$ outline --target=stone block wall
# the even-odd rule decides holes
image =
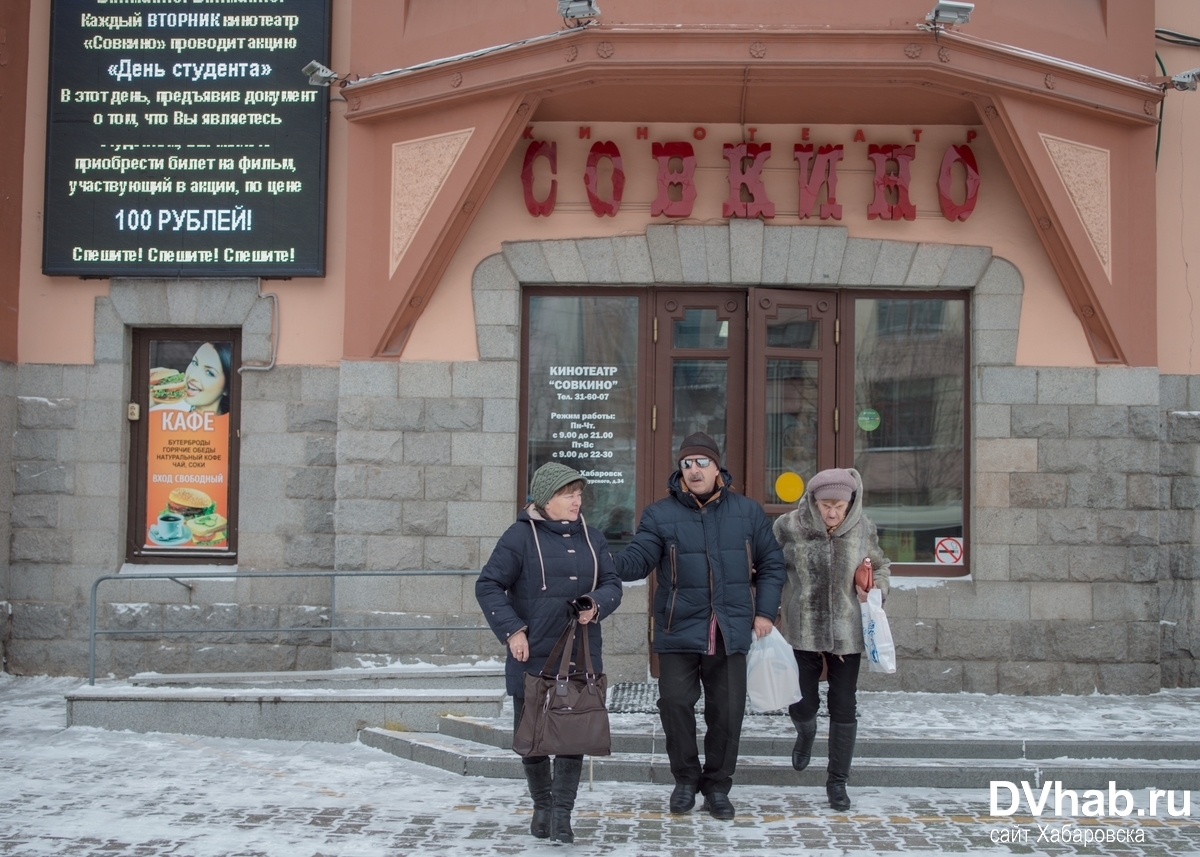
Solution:
[[[242,374],[242,409],[239,501],[239,568],[244,571],[286,569],[332,569],[334,564],[334,527],[333,512],[335,496],[338,367],[308,367],[284,366],[265,371],[247,371]]]
[[[97,676],[125,676],[142,671],[177,673],[263,670],[329,669],[330,632],[319,629],[329,626],[328,579],[257,579],[247,577],[209,580],[186,579],[192,590],[172,581],[112,581],[103,586],[96,626],[117,631],[169,631],[165,634],[115,634],[97,638]],[[86,673],[87,604],[70,608],[73,620],[84,624],[83,666]],[[192,630],[242,629],[254,633],[180,633]],[[64,669],[69,675],[79,670]]]
[[[16,395],[3,398],[13,409],[12,468],[11,514],[0,516],[13,528],[6,581],[12,609],[8,669],[20,673],[83,674],[87,672],[90,588],[96,577],[120,570],[124,556],[128,469],[128,430],[124,407],[130,396],[130,328],[137,326],[228,326],[242,329],[244,362],[261,366],[270,359],[271,303],[258,295],[257,281],[117,281],[112,282],[109,296],[96,300],[94,364],[81,366],[22,364],[13,372]],[[146,631],[192,627],[269,629],[261,635],[137,635],[101,637],[97,649],[97,672],[123,675],[143,670],[176,671],[318,667],[330,665],[329,633],[289,634],[278,629],[328,624],[328,579],[232,582],[196,581],[192,591],[170,581],[114,581],[102,585],[98,627]],[[332,520],[338,367],[277,367],[267,372],[243,372],[240,519],[240,571],[331,568],[334,562]]]
[[[11,445],[0,443],[0,545],[11,545],[14,471],[11,460]],[[17,403],[16,391],[17,379],[17,366],[11,363],[0,361],[0,438],[12,438],[16,425]],[[7,550],[0,550],[0,671],[7,671],[7,651],[11,637],[11,606],[10,602],[11,580],[10,560]]]
[[[336,497],[332,521],[336,531],[335,562],[340,571],[475,570],[463,576],[341,579],[338,584],[339,604],[353,610],[351,625],[417,627],[485,624],[474,598],[474,575],[490,553],[495,538],[513,521],[516,449],[516,363],[434,363],[344,362],[341,367],[338,406]],[[334,656],[338,665],[382,664],[422,659],[433,662],[483,656],[496,648],[489,632],[386,631],[339,635]]]
[[[503,648],[488,631],[438,631],[437,626],[484,625],[474,598],[474,576],[517,511],[520,293],[530,284],[800,285],[968,291],[972,326],[969,578],[898,583],[887,602],[901,663],[892,677],[863,673],[865,688],[996,693],[1146,693],[1163,686],[1200,685],[1200,520],[1200,377],[1160,376],[1154,368],[1053,368],[1015,366],[1023,283],[1016,269],[984,248],[853,239],[840,227],[779,227],[736,221],[728,226],[651,226],[644,236],[514,243],[479,264],[472,279],[479,361],[433,363],[352,361],[329,367],[282,366],[243,373],[239,570],[448,571],[449,575],[345,578],[331,591],[328,578],[204,580],[190,590],[169,581],[114,581],[103,590],[101,626],[125,630],[262,628],[254,634],[118,636],[101,640],[99,673],[309,668],[421,661],[435,663],[503,657]],[[0,515],[12,528],[7,567],[0,566],[0,599],[13,605],[6,652],[11,671],[80,674],[87,668],[87,602],[92,581],[122,564],[126,497],[129,329],[134,326],[240,326],[246,362],[264,364],[270,359],[271,313],[253,281],[117,283],[97,304],[94,365],[0,367],[0,419],[13,422],[11,484],[11,513]],[[626,587],[623,608],[606,622],[606,667],[612,681],[644,679],[647,661],[645,585]],[[337,622],[380,630],[323,632],[335,601]],[[201,318],[197,293],[228,293]],[[387,631],[394,624],[423,630]]]
[[[1171,383],[1152,368],[1042,368],[977,365],[974,382],[972,471],[974,500],[969,541],[971,578],[895,591],[888,605],[904,668],[895,676],[871,676],[871,687],[1022,694],[1146,693],[1182,682],[1181,668],[1170,665],[1168,636],[1160,628],[1164,587],[1170,592],[1171,529],[1178,531],[1186,522],[1171,523],[1172,478],[1164,466],[1169,447],[1164,441],[1172,417],[1162,409]],[[1182,540],[1195,540],[1189,528]]]
[[[13,607],[9,669],[14,672],[83,673],[87,664],[88,602],[91,584],[97,575],[113,573],[118,568],[125,538],[123,508],[127,476],[121,464],[125,455],[125,403],[128,392],[127,373],[119,359],[99,361],[91,366],[22,364],[17,374],[16,427],[12,435],[13,485],[10,597]]]
[[[1158,608],[1161,625],[1160,659],[1163,686],[1200,687],[1200,670],[1197,665],[1200,649],[1200,520],[1196,510],[1200,505],[1200,376],[1163,376],[1161,386],[1161,404],[1165,411],[1160,462],[1164,510],[1160,519],[1159,533],[1165,556],[1158,577]]]

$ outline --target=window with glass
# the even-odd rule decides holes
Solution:
[[[639,386],[638,365],[639,297],[628,295],[569,295],[531,294],[526,302],[524,405],[525,467],[520,479],[526,488],[531,474],[544,463],[558,460],[587,477],[583,513],[589,524],[603,531],[614,550],[632,538],[636,523],[634,515],[639,460],[636,439]]]
[[[830,467],[856,467],[865,481],[863,501],[896,573],[954,576],[966,573],[968,297],[965,293],[911,293],[752,288],[736,290],[702,288],[568,289],[546,287],[525,291],[522,496],[530,473],[548,460],[563,461],[589,478],[584,512],[618,550],[632,537],[642,507],[666,495],[679,444],[686,435],[700,430],[715,438],[735,490],[759,501],[773,517],[793,510],[811,476]]]
[[[878,529],[882,549],[896,563],[926,563],[935,566],[962,566],[964,528],[965,454],[966,301],[962,299],[898,298],[855,298],[854,303],[853,417],[849,427],[853,434],[853,465],[861,472],[864,484],[864,507]]]
[[[135,329],[133,337],[130,482],[126,558],[131,563],[185,563],[230,564],[237,561],[238,456],[240,331],[225,329]]]

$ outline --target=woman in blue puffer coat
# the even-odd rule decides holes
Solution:
[[[580,511],[585,480],[577,471],[553,461],[535,471],[530,492],[532,500],[498,542],[476,583],[476,597],[492,630],[507,647],[506,686],[514,701],[514,731],[524,706],[524,674],[539,673],[553,647],[575,613],[588,638],[595,670],[603,671],[600,620],[615,611],[622,599],[622,587],[603,533],[586,525]],[[525,756],[523,766],[535,807],[530,831],[534,837],[569,843],[574,841],[570,821],[582,768],[582,756],[558,756],[554,758]]]

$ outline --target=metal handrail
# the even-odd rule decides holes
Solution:
[[[147,630],[127,629],[97,629],[97,596],[100,583],[111,580],[170,580],[192,590],[191,585],[164,573],[118,574],[102,575],[95,579],[91,589],[89,625],[89,685],[95,685],[95,652],[97,635],[160,635],[226,633],[260,633],[267,631],[282,633],[318,633],[342,631],[410,631],[451,630],[472,631],[491,630],[487,625],[362,626],[336,626],[336,578],[341,577],[415,577],[460,576],[476,573],[469,570],[372,571],[332,571],[285,571],[242,573],[211,572],[189,573],[184,577],[189,580],[214,579],[248,579],[328,577],[330,581],[329,625],[314,627],[276,628],[220,628]]]

